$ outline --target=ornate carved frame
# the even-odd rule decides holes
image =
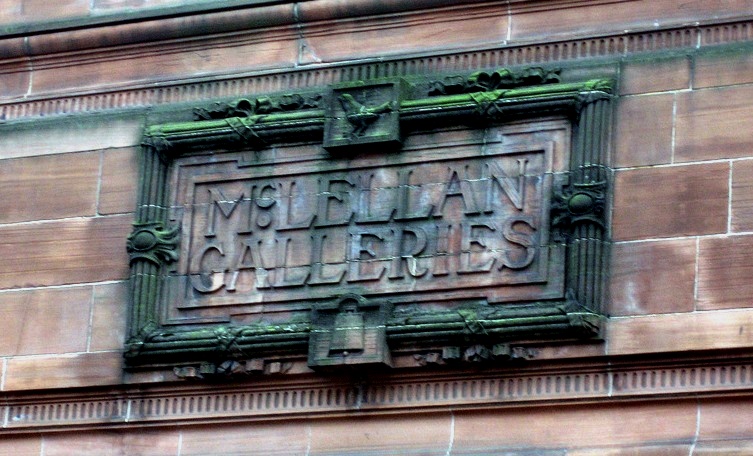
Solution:
[[[394,346],[406,347],[433,362],[504,360],[517,357],[510,344],[586,340],[600,341],[609,233],[607,218],[610,170],[606,165],[611,117],[612,81],[601,79],[563,83],[557,71],[530,68],[514,71],[477,72],[471,75],[391,80],[354,81],[333,87],[248,99],[194,109],[194,121],[149,125],[144,134],[140,171],[140,191],[133,233],[129,237],[127,247],[130,254],[132,302],[125,357],[129,369],[171,366],[188,375],[203,376],[274,371],[280,360],[305,357],[308,351],[310,367],[328,367],[309,350],[318,334],[317,323],[331,309],[325,305],[312,309],[310,321],[270,325],[235,325],[227,324],[171,326],[162,325],[161,289],[168,266],[178,258],[179,227],[171,225],[169,214],[169,179],[173,160],[185,153],[203,150],[261,149],[269,145],[298,141],[321,141],[334,160],[375,143],[400,148],[400,132],[437,124],[482,126],[512,121],[564,115],[571,123],[570,172],[557,181],[551,199],[551,240],[566,246],[565,283],[568,297],[559,300],[517,303],[500,306],[477,305],[470,311],[422,312],[406,316],[379,309],[382,318],[377,324],[385,351]],[[352,88],[383,85],[390,94],[385,102],[334,115],[333,101]],[[337,136],[336,118],[350,123],[355,128],[369,133]],[[370,130],[375,118],[380,126]]]

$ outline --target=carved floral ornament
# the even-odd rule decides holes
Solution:
[[[603,166],[609,122],[610,80],[563,82],[558,71],[530,68],[452,76],[355,81],[299,93],[246,98],[194,109],[192,121],[152,125],[145,130],[141,168],[142,185],[134,230],[127,242],[131,258],[133,302],[126,359],[130,368],[172,366],[184,377],[283,372],[297,360],[307,358],[311,369],[333,369],[392,365],[394,356],[411,356],[417,363],[494,362],[521,357],[527,344],[599,340],[603,279],[608,230],[605,220],[610,170]]]

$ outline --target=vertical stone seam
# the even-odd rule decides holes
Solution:
[[[614,374],[612,370],[611,362],[608,362],[605,374],[607,382],[607,397],[611,399],[614,395]],[[605,348],[605,352],[608,356],[609,354],[608,348]],[[608,342],[608,338],[604,338],[607,340]]]
[[[696,399],[697,412],[696,413],[696,424],[695,433],[689,449],[689,456],[693,456],[697,442],[699,437],[700,429],[701,407],[700,400]]]
[[[699,275],[700,253],[700,236],[696,236],[696,241],[695,262],[694,269],[694,288],[693,292],[694,300],[694,305],[693,307],[694,311],[698,311],[698,301],[699,297],[698,295]]]
[[[311,424],[307,422],[306,427],[306,438],[307,440],[306,445],[305,456],[309,456],[311,451],[312,433]]]
[[[28,61],[29,83],[28,81],[27,91],[23,98],[27,98],[31,96],[33,88],[34,66],[34,62],[31,56],[29,38],[27,35],[24,39],[24,50],[26,54]]]
[[[322,63],[322,60],[316,54],[311,46],[308,46],[304,33],[303,26],[300,19],[300,3],[293,3],[293,17],[296,30],[298,43],[297,46],[298,49],[296,61],[294,67],[298,68],[305,65],[304,57],[307,52],[316,63]]]
[[[450,432],[448,446],[446,453],[446,456],[451,456],[454,444],[455,422],[455,418],[454,413],[452,409],[450,409]]]
[[[673,101],[671,119],[671,131],[670,154],[670,163],[675,165],[675,156],[676,134],[676,128],[677,124],[676,120],[677,114],[677,100],[678,94],[674,91],[672,101]]]
[[[513,18],[512,17],[512,12],[510,2],[510,0],[506,0],[507,10],[507,31],[506,38],[504,42],[504,44],[508,44],[509,43],[511,39],[512,23]]]
[[[727,235],[732,234],[732,196],[733,186],[733,160],[729,160],[728,185],[728,191],[727,214]]]
[[[7,428],[9,424],[10,406],[7,402],[7,400],[6,399],[6,403],[4,406],[3,420],[3,424],[2,426],[3,428]],[[5,358],[2,363],[5,364]]]
[[[3,358],[2,369],[2,375],[0,379],[0,391],[5,391],[5,387],[6,377],[8,358]]]
[[[95,217],[101,215],[100,210],[100,199],[102,187],[103,172],[104,164],[104,158],[105,150],[101,150],[99,153],[99,167],[97,177],[97,181],[95,199]]]
[[[91,353],[91,342],[93,330],[94,299],[95,295],[96,287],[92,286],[90,287],[89,310],[89,316],[87,328],[86,341],[85,351],[88,353]]]

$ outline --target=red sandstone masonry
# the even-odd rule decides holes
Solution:
[[[5,374],[4,391],[12,391],[57,388],[70,388],[120,384],[122,379],[123,361],[122,352],[118,351],[50,356],[19,356],[8,359]]]
[[[612,259],[609,307],[607,311],[609,315],[616,316],[680,312],[689,312],[695,309],[694,295],[696,256],[696,240],[692,238],[677,240],[652,242],[620,243],[613,245],[611,255]]]
[[[698,90],[677,94],[677,101],[675,148],[675,162],[682,162],[752,156],[751,145],[753,141],[753,85]]]
[[[618,171],[615,175],[613,220],[613,237],[614,241],[725,233],[727,230],[729,162],[713,163]]]
[[[753,442],[742,440],[728,440],[726,441],[701,441],[696,444],[693,451],[692,456],[748,456],[753,454]]]
[[[620,84],[620,95],[626,95],[659,92],[688,89],[690,84],[690,67],[691,59],[687,56],[665,58],[656,58],[644,60],[630,60],[623,63],[621,71]]]
[[[0,288],[15,288],[82,283],[110,280],[121,280],[128,277],[128,258],[125,248],[125,241],[131,230],[132,215],[75,219],[28,224],[8,225],[0,227],[0,238],[4,241],[0,246],[0,256],[5,264],[0,272]]]
[[[18,23],[55,20],[67,18],[87,16],[89,12],[90,0],[59,0],[54,2],[50,2],[45,0],[3,0],[0,6],[0,23],[6,24],[11,23]]]
[[[674,94],[659,94],[646,96],[622,97],[618,101],[615,124],[620,126],[615,131],[615,147],[613,163],[616,168],[662,164],[671,163]]]
[[[4,436],[0,441],[0,456],[40,456],[42,451],[42,435],[20,435],[18,436]]]
[[[145,50],[143,44],[124,49],[116,56],[87,59],[84,63],[77,59],[51,65],[40,62],[35,65],[34,75],[33,94],[59,93],[76,88],[80,89],[113,86],[159,80],[191,77],[195,78],[204,75],[286,68],[293,68],[298,54],[295,31],[289,28],[283,28],[240,39],[222,38],[196,48],[168,49],[160,48]]]
[[[446,454],[453,436],[452,417],[446,412],[434,414],[420,414],[378,417],[352,417],[323,421],[314,421],[310,423],[311,429],[310,454],[322,454],[367,453],[387,454],[399,448],[406,453],[418,452],[422,454],[437,455]],[[341,431],[348,428],[348,432]]]
[[[733,236],[717,238],[700,239],[698,279],[698,308],[704,310],[746,307],[753,307],[753,282],[751,278],[753,271],[753,257],[750,253],[753,249],[753,236]]]
[[[750,48],[746,53],[743,49],[735,52],[725,51],[714,51],[702,53],[697,56],[695,60],[695,68],[693,84],[694,88],[701,88],[723,86],[749,83],[753,82],[753,53]]]
[[[642,0],[635,2],[587,2],[575,8],[553,8],[522,14],[514,14],[512,20],[511,41],[529,41],[533,40],[546,41],[574,35],[598,35],[616,31],[655,28],[680,23],[692,23],[712,16],[717,19],[737,17],[743,12],[751,11],[753,2],[745,0],[718,2],[704,2],[700,1],[680,3],[671,1],[659,1]]]
[[[694,401],[678,401],[671,403],[653,404],[649,403],[615,404],[596,408],[585,406],[521,408],[487,412],[481,411],[455,412],[453,454],[481,453],[490,454],[518,448],[558,448],[641,445],[690,441],[695,433],[696,423],[696,405]]]
[[[636,446],[617,448],[613,448],[605,447],[593,449],[576,449],[567,451],[567,456],[689,456],[691,449],[691,444],[669,444],[665,445],[657,445],[636,447]]]
[[[0,356],[9,356],[39,354],[60,354],[70,352],[80,352],[86,349],[92,291],[92,287],[40,289],[24,291],[0,293],[0,308],[5,316],[14,316],[4,319],[3,330],[0,334]]]
[[[720,309],[752,306],[753,286],[749,284],[753,265],[745,254],[753,250],[751,236],[728,236],[727,215],[731,217],[731,232],[752,232],[753,152],[751,86],[709,88],[752,83],[750,53],[732,55],[700,54],[695,57],[694,92],[688,92],[689,70],[684,56],[649,62],[627,61],[622,67],[621,99],[617,104],[614,162],[616,173],[613,262],[610,312],[616,315],[662,314],[631,318],[612,318],[606,330],[608,344],[542,349],[540,357],[597,356],[607,349],[614,356],[664,352],[753,347],[753,311]],[[443,411],[431,416],[398,414],[383,417],[188,426],[150,430],[131,428],[120,431],[61,433],[44,436],[45,454],[177,454],[182,439],[182,454],[205,454],[233,449],[250,454],[351,452],[358,449],[388,452],[400,445],[430,454],[452,454],[518,451],[524,446],[546,456],[544,448],[571,456],[657,456],[729,454],[747,455],[752,453],[750,422],[753,401],[749,398],[560,405],[556,407]],[[131,215],[0,227],[0,252],[4,258],[0,287],[49,284],[112,280],[119,282],[61,289],[39,289],[0,294],[0,305],[9,321],[0,341],[7,362],[5,391],[122,384],[121,347],[127,300],[127,259],[123,246],[130,229]],[[59,156],[68,176],[83,172],[74,196],[55,193],[54,176],[21,169],[1,181],[22,182],[7,189],[15,195],[34,190],[59,206],[36,205],[28,220],[92,215],[90,163],[82,159],[78,168],[65,162],[90,155],[103,156],[98,212],[104,215],[133,211],[136,181],[135,148]],[[517,39],[552,39],[538,33],[610,33],[624,26],[653,28],[654,14],[660,22],[694,20],[715,8],[720,15],[749,14],[751,2],[697,2],[689,4],[638,1],[513,16],[512,31]],[[132,61],[90,62],[87,68],[41,69],[38,90],[58,90],[66,94],[78,84],[96,91],[104,85],[187,77],[214,71],[244,71],[244,62],[221,51],[196,56],[172,55],[166,68],[118,68]],[[91,124],[87,125],[4,133],[0,140],[4,156],[22,156],[138,145],[142,126],[127,120]],[[320,28],[320,48],[305,49],[303,62],[316,62],[317,50],[333,59],[359,55],[356,47],[337,48],[337,37],[361,38],[372,51],[361,56],[382,55],[381,42],[392,52],[414,52],[416,42],[394,43],[400,37],[465,46],[462,37],[434,36],[426,24],[408,23],[404,35],[368,30],[351,31]],[[0,454],[41,454],[42,436],[0,438]],[[83,316],[72,311],[93,292],[90,351],[113,350],[106,353],[81,353],[59,356],[25,354],[86,350]],[[28,81],[21,72],[0,80],[14,97],[27,92]],[[95,0],[95,8],[149,5],[147,0]],[[52,336],[33,341],[22,313]],[[684,166],[650,167],[672,163],[672,103],[677,100],[674,160]],[[693,312],[693,288],[697,286],[699,312]],[[727,213],[731,170],[731,214]],[[472,33],[462,22],[457,28]],[[85,202],[80,208],[60,209]],[[50,250],[37,253],[39,244]],[[255,47],[238,45],[245,52]]]
[[[699,441],[742,439],[753,439],[753,429],[750,425],[753,419],[753,401],[750,397],[745,398],[709,399],[700,403]]]
[[[749,309],[710,312],[698,312],[625,318],[613,318],[609,320],[606,331],[609,339],[608,351],[607,355],[612,356],[669,352],[685,352],[698,350],[728,349],[749,347],[753,345],[753,311]]]
[[[102,152],[103,159],[98,204],[98,214],[112,214],[130,212],[135,211],[137,200],[137,186],[139,181],[138,170],[138,164],[139,148],[131,148],[106,150]]]
[[[3,161],[0,170],[0,181],[3,185],[3,196],[0,200],[0,224],[24,221],[54,219],[78,216],[95,216],[96,195],[98,183],[100,163],[99,153],[81,153],[75,154],[25,158]]]
[[[736,232],[740,232],[753,231],[753,160],[742,160],[732,162],[731,209],[731,231]]]
[[[218,435],[221,435],[222,446],[227,449],[235,449],[240,452],[275,455],[291,454],[307,454],[309,435],[308,427],[304,421],[290,421],[265,423],[217,425],[188,427],[181,430],[182,437],[181,456],[201,456],[218,452]],[[336,436],[342,436],[348,433],[340,432]]]
[[[90,343],[89,341],[89,351],[121,350],[125,340],[127,315],[130,301],[128,282],[115,283],[98,285],[94,285]]]
[[[4,159],[87,151],[99,151],[103,149],[135,146],[140,144],[145,120],[142,113],[127,115],[115,116],[92,116],[83,121],[71,118],[52,121],[16,124],[11,128],[3,128],[0,137],[0,156]]]
[[[126,455],[153,456],[176,455],[179,450],[179,431],[158,429],[159,430],[140,429],[136,432],[128,429],[114,432],[86,432],[55,434],[44,435],[44,456],[96,456],[121,454]],[[233,450],[225,446],[224,442],[220,443],[222,439],[216,437],[214,450],[227,451]]]
[[[304,49],[302,64],[363,59],[375,56],[396,55],[419,51],[455,49],[501,42],[506,38],[507,30],[506,6],[500,2],[482,7],[463,9],[461,21],[453,14],[446,12],[435,12],[431,11],[408,16],[394,15],[374,21],[367,26],[363,21],[345,21],[337,27],[316,25],[305,26],[302,33]]]

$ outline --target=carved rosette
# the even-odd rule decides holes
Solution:
[[[607,186],[606,181],[599,181],[589,183],[575,184],[565,187],[554,194],[552,205],[552,226],[565,230],[569,229],[580,223],[592,223],[604,229],[605,225],[606,192]]]
[[[178,253],[177,249],[179,228],[166,229],[159,223],[154,223],[138,224],[134,224],[134,230],[127,240],[127,250],[129,254],[131,263],[138,260],[145,260],[157,265],[165,264],[177,261],[178,257]]]

